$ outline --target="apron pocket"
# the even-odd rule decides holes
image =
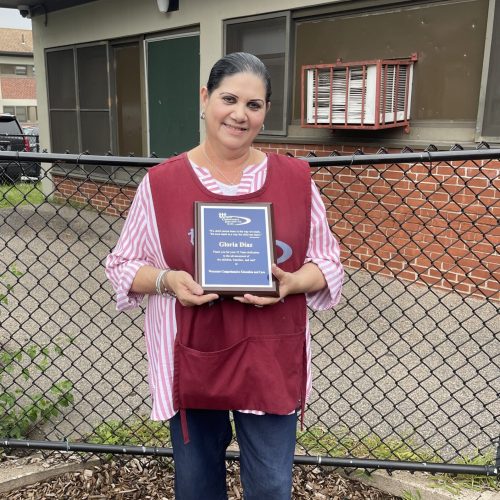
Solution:
[[[305,369],[304,365],[305,331],[288,335],[249,337],[224,350],[212,352],[200,352],[176,342],[175,365],[176,389],[178,393],[179,408],[224,410],[241,409],[257,410],[277,414],[287,414],[300,407],[301,390]]]

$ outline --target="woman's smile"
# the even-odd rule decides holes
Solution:
[[[227,123],[223,123],[223,126],[227,127],[230,131],[235,132],[245,132],[249,129],[247,128],[242,126],[234,125]]]
[[[225,77],[215,91],[209,95],[206,87],[203,88],[201,93],[202,105],[205,115],[205,124],[208,142],[221,153],[224,148],[228,151],[237,149],[246,152],[261,129],[267,112],[266,100],[266,88],[261,78],[253,74],[244,72]]]

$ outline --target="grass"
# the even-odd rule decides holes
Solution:
[[[306,452],[337,457],[373,458],[383,460],[396,460],[414,462],[443,463],[442,458],[430,451],[417,446],[408,438],[397,439],[392,437],[384,440],[374,435],[368,435],[360,438],[345,429],[336,429],[330,432],[317,426],[297,434],[297,442]],[[111,420],[98,425],[88,442],[103,444],[171,447],[171,442],[169,428],[166,423],[149,420],[146,416],[128,418],[127,421]],[[435,474],[430,478],[431,486],[444,489],[454,494],[458,494],[464,489],[479,491],[487,488],[500,492],[500,487],[495,477],[482,476],[465,474],[456,475],[444,474]],[[493,452],[483,455],[478,454],[473,458],[465,458],[459,459],[454,463],[472,465],[494,465],[494,459]],[[407,499],[414,498],[409,493]]]
[[[482,476],[465,474],[452,475],[448,474],[437,475],[431,479],[432,485],[436,487],[443,488],[453,494],[459,494],[464,488],[476,491],[481,491],[487,488],[500,492],[500,484],[495,477]],[[485,455],[478,455],[471,459],[463,457],[455,462],[459,464],[476,465],[494,465],[495,459],[493,450]]]
[[[337,457],[375,458],[382,460],[396,460],[414,462],[442,463],[443,461],[438,455],[413,445],[410,439],[401,439],[389,438],[383,441],[380,437],[372,435],[364,436],[360,438],[351,433],[346,429],[335,429],[332,433],[316,426],[305,431],[297,433],[297,442],[306,452]],[[171,442],[169,429],[167,423],[151,421],[145,416],[131,418],[126,421],[110,420],[99,425],[89,439],[89,442],[102,444],[170,447]],[[500,492],[500,486],[497,482],[495,477],[463,474],[456,475],[444,474],[435,474],[430,479],[430,486],[446,490],[453,494],[459,494],[465,489],[477,491],[488,489]],[[494,459],[493,452],[483,456],[478,453],[474,458],[463,458],[454,462],[459,464],[476,465],[494,465]],[[419,492],[408,492],[402,497],[406,500],[420,500]]]
[[[306,451],[336,457],[376,458],[382,460],[393,460],[427,462],[440,462],[439,458],[429,452],[418,448],[410,439],[404,439],[388,438],[384,440],[374,435],[367,435],[360,438],[343,428],[327,431],[318,426],[314,426],[305,431],[298,433],[297,441]]]
[[[130,417],[127,421],[111,420],[104,422],[97,427],[89,439],[90,443],[114,445],[125,445],[146,446],[167,447],[171,447],[170,431],[167,424],[160,421],[151,421],[146,416]]]
[[[0,208],[14,208],[21,205],[26,205],[37,206],[47,201],[54,205],[63,206],[70,206],[78,211],[85,210],[97,211],[97,209],[89,203],[82,203],[69,199],[62,201],[57,200],[51,196],[49,199],[43,194],[40,181],[36,184],[30,183],[4,184],[0,184]]]
[[[404,490],[402,496],[402,500],[421,500],[421,495],[419,491],[413,491]]]
[[[47,200],[41,189],[41,183],[31,184],[33,183],[18,183],[13,185],[5,184],[0,184],[0,208],[13,208],[20,205],[29,204],[33,206],[37,206]]]
[[[431,451],[418,446],[412,443],[411,439],[402,439],[390,438],[383,440],[379,437],[374,435],[368,435],[360,438],[351,433],[346,429],[336,429],[331,432],[316,426],[297,434],[297,442],[306,452],[320,454],[338,458],[347,456],[359,458],[370,458],[382,460],[394,460],[414,462],[442,463],[443,459]],[[463,489],[482,490],[488,488],[500,492],[500,486],[495,477],[478,475],[461,474],[457,475],[445,474],[436,474],[431,479],[431,486],[445,489],[454,494],[460,493]],[[477,453],[474,458],[463,457],[454,462],[458,464],[477,465],[494,465],[495,461],[493,451],[484,455]]]

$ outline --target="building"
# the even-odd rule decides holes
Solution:
[[[15,114],[22,125],[34,125],[38,124],[35,75],[32,34],[31,30],[21,29],[0,28],[0,112]]]
[[[210,66],[225,52],[245,50],[260,56],[270,68],[273,79],[272,107],[266,122],[266,129],[258,139],[264,149],[286,151],[301,155],[312,149],[325,153],[329,151],[376,150],[380,147],[423,149],[431,143],[447,149],[457,143],[472,148],[480,142],[500,143],[500,63],[500,30],[500,0],[339,0],[335,1],[257,0],[250,2],[239,0],[171,0],[171,12],[160,12],[161,0],[73,0],[69,1],[47,0],[43,4],[30,0],[22,2],[32,19],[37,67],[41,144],[50,151],[105,153],[167,156],[194,146],[200,139],[199,88],[206,81]],[[308,106],[302,71],[304,65],[330,64],[410,58],[414,55],[411,84],[404,99],[394,94],[399,76],[392,77],[393,89],[388,101],[407,100],[410,125],[376,129],[359,119],[340,128],[304,126],[304,108]],[[0,7],[18,8],[19,0],[0,0]],[[349,84],[345,96],[355,88]]]

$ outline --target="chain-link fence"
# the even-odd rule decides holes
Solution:
[[[40,162],[32,160],[30,161],[23,161],[19,158],[14,162],[10,161],[0,162],[0,184],[9,183],[15,183],[24,180],[36,180],[40,178],[41,172]],[[39,135],[17,134],[10,134],[0,133],[0,152],[5,151],[10,151],[17,155],[18,152],[39,152]]]
[[[344,156],[310,157],[311,172],[323,196],[332,230],[340,240],[346,273],[342,301],[333,311],[311,313],[313,386],[303,430],[298,431],[296,462],[355,467],[459,472],[497,475],[500,405],[500,350],[498,313],[500,261],[498,256],[500,200],[500,150],[482,148],[472,151],[429,151]],[[0,152],[0,163],[42,162],[43,174],[39,182],[0,185],[0,444],[5,447],[170,455],[168,424],[148,421],[150,411],[142,311],[116,312],[112,289],[105,276],[103,262],[117,241],[138,181],[158,159]],[[237,451],[231,451],[228,458],[237,458]]]

